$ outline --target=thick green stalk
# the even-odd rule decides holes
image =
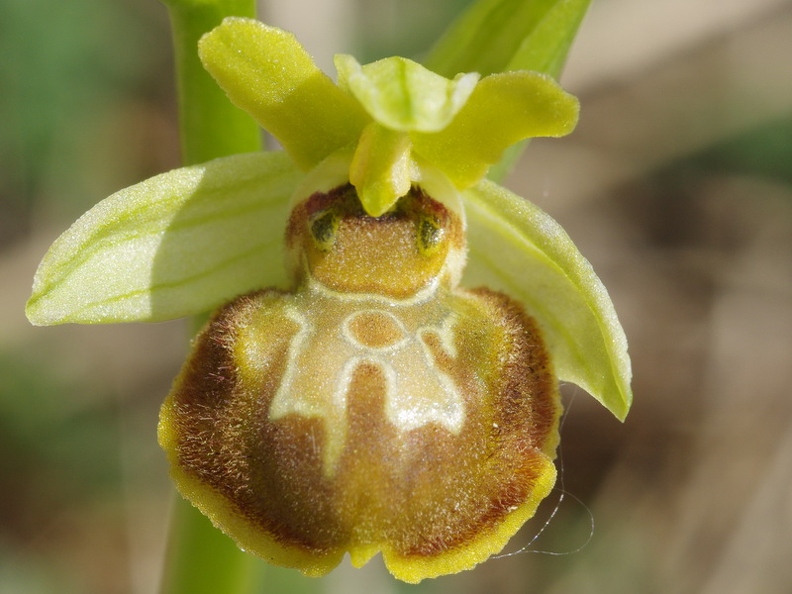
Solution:
[[[227,16],[255,17],[255,0],[162,0],[169,8],[174,43],[179,99],[180,127],[184,165],[199,163],[215,158],[237,153],[257,151],[261,149],[261,133],[259,127],[248,114],[231,104],[226,95],[203,67],[197,55],[197,43],[202,35],[216,26]]]
[[[214,527],[207,518],[177,493],[172,506],[166,561],[160,594],[246,594],[253,591],[257,578],[259,560],[237,548],[234,542]]]
[[[173,35],[179,98],[180,128],[184,165],[198,163],[226,155],[261,150],[260,128],[248,115],[231,104],[225,94],[201,65],[197,52],[198,39],[228,16],[255,16],[255,0],[162,0],[169,8]],[[165,568],[163,574],[161,594],[244,594],[252,591],[259,561],[240,550],[229,538],[213,527],[207,518],[180,496],[174,498]]]

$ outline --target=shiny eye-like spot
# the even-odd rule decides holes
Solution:
[[[444,235],[444,230],[437,217],[429,214],[422,214],[416,222],[417,232],[417,243],[420,253],[427,255],[431,254],[442,242]]]
[[[335,241],[339,220],[337,213],[332,208],[319,212],[312,216],[309,222],[310,230],[312,236],[318,248],[323,251],[329,251],[332,247]]]

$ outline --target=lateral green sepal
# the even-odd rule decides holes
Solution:
[[[501,290],[522,301],[528,311],[540,324],[552,355],[556,373],[561,380],[572,382],[589,392],[619,419],[624,420],[632,402],[630,361],[627,351],[627,341],[608,293],[588,262],[577,249],[560,225],[533,204],[492,182],[485,180],[463,193],[468,220],[469,260],[464,282],[469,286],[484,285]]]
[[[208,311],[237,295],[262,286],[283,285],[286,281],[282,258],[283,231],[288,214],[289,197],[303,177],[285,153],[277,152],[235,155],[164,173],[113,194],[88,211],[54,242],[36,272],[32,295],[25,310],[30,321],[38,326],[66,323],[105,323],[166,320]]]

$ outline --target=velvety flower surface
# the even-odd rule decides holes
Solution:
[[[349,56],[337,56],[338,85],[321,72],[291,34],[249,19],[229,18],[200,41],[200,59],[231,98],[279,140],[285,151],[232,156],[162,174],[113,195],[87,213],[53,245],[37,272],[27,314],[34,323],[149,321],[199,313],[221,305],[199,337],[161,412],[160,435],[180,491],[244,548],[274,562],[318,576],[334,567],[347,551],[358,566],[380,551],[395,576],[410,582],[469,568],[501,549],[552,488],[559,414],[557,379],[578,383],[622,419],[630,406],[630,369],[625,338],[604,287],[562,229],[537,207],[482,177],[509,145],[532,136],[560,136],[573,130],[578,104],[548,76],[524,71],[442,78],[408,59],[390,58],[362,66]]]
[[[485,289],[463,290],[455,286],[464,260],[465,239],[461,216],[418,190],[410,190],[387,215],[372,217],[363,211],[354,187],[345,185],[326,194],[317,193],[295,207],[288,226],[287,244],[294,253],[295,291],[268,290],[240,297],[219,310],[196,341],[194,351],[162,409],[160,440],[171,460],[174,477],[181,491],[245,548],[270,561],[319,575],[336,566],[346,552],[359,567],[380,550],[393,575],[411,582],[471,567],[499,550],[549,492],[555,479],[554,458],[560,409],[556,381],[538,329],[519,304],[504,295]]]

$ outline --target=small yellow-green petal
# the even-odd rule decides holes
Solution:
[[[38,268],[26,312],[31,322],[37,325],[68,323],[105,323],[164,320],[201,313],[254,288],[285,283],[282,248],[289,198],[303,176],[283,152],[235,155],[161,174],[118,192],[96,205],[55,241]]]
[[[339,76],[339,85],[349,90],[360,102],[372,118],[383,126],[400,132],[417,131],[428,133],[436,132],[446,127],[467,101],[480,77],[476,73],[460,74],[451,80],[433,73],[414,61],[399,57],[390,57],[361,67],[351,55],[337,55],[335,61]]]
[[[250,113],[266,130],[275,136],[301,168],[310,169],[336,150],[355,141],[359,135],[368,118],[353,97],[335,85],[331,79],[317,68],[310,56],[292,34],[251,19],[231,17],[204,36],[199,44],[199,53],[203,64],[229,96],[234,104]]]
[[[582,256],[563,229],[548,215],[526,200],[491,182],[485,180],[464,192],[468,220],[469,258],[465,281],[470,286],[484,285],[501,290],[521,300],[542,327],[559,378],[576,384],[586,390],[621,420],[627,416],[632,399],[631,368],[626,339],[607,291],[586,259]]]
[[[363,132],[351,163],[349,174],[349,180],[356,188],[363,207],[370,216],[378,217],[391,208],[396,201],[410,190],[413,165],[410,156],[411,143],[407,134],[390,130],[372,121]]]
[[[528,71],[515,71],[488,76],[480,81],[467,102],[450,124],[445,129],[433,134],[411,133],[415,153],[440,169],[460,188],[470,187],[484,176],[489,166],[497,162],[507,147],[527,138],[542,136],[558,137],[570,133],[577,123],[579,104],[576,98],[566,92],[550,76]]]

